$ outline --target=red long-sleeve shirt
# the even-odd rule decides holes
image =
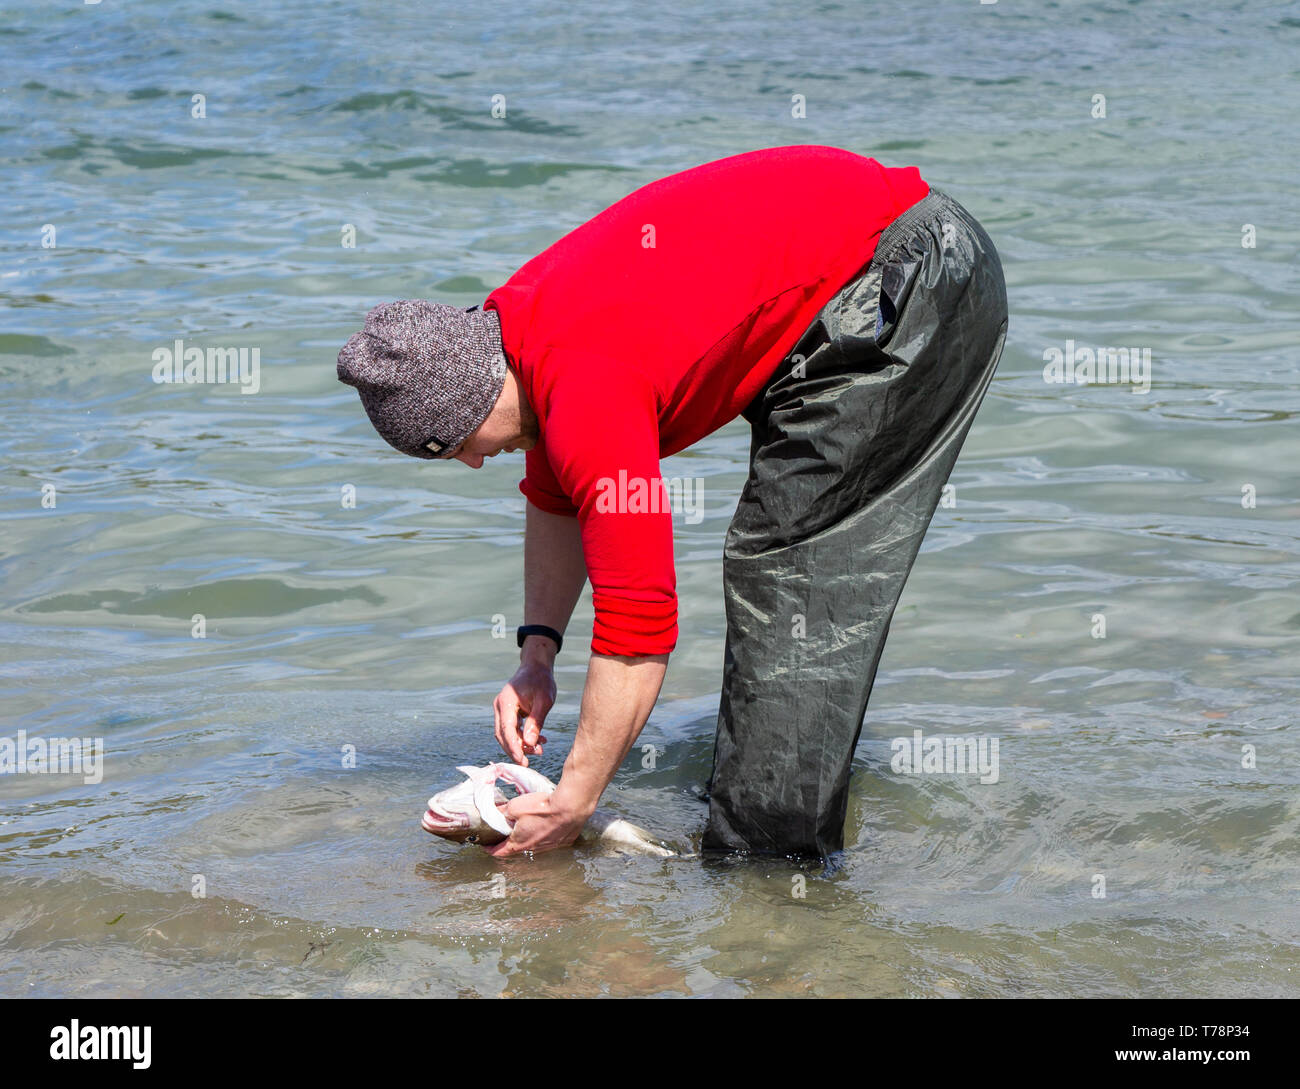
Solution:
[[[637,189],[530,260],[484,302],[498,312],[505,352],[539,420],[540,438],[528,455],[520,491],[543,511],[578,517],[595,610],[592,652],[631,656],[671,652],[677,642],[677,610],[671,512],[665,503],[642,504],[640,488],[658,488],[660,459],[682,450],[741,414],[827,301],[870,261],[881,232],[896,216],[930,192],[915,167],[891,168],[844,150],[806,144],[749,152],[702,165]]]

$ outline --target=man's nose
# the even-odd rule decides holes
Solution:
[[[457,460],[461,460],[465,464],[470,467],[476,469],[481,468],[483,463],[483,456],[478,454],[461,454],[457,456]]]

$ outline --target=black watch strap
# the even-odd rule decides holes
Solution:
[[[540,635],[549,638],[555,642],[558,654],[562,648],[563,639],[561,634],[549,626],[537,624],[521,625],[517,630],[517,644],[521,649],[526,638],[531,635]]]

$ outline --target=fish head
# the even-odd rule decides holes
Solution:
[[[436,794],[428,800],[426,811],[420,825],[428,832],[453,841],[476,843],[487,846],[501,842],[507,836],[500,830],[503,820],[495,811],[492,815],[495,819],[492,824],[485,820],[480,808],[480,800],[485,799],[485,790],[490,792],[493,808],[507,801],[505,795],[495,787],[495,780],[486,781],[487,769],[460,767],[466,779]]]

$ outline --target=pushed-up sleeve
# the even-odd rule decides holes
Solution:
[[[556,479],[549,462],[548,453],[544,440],[539,440],[536,446],[525,454],[525,478],[519,482],[519,490],[532,504],[549,513],[572,517],[578,514],[577,508],[565,493]]]
[[[643,372],[614,361],[586,355],[566,361],[565,380],[552,389],[545,430],[546,462],[559,491],[576,508],[595,612],[591,650],[598,654],[634,656],[668,653],[676,646],[677,622],[672,515],[660,470],[658,400],[653,383]]]

